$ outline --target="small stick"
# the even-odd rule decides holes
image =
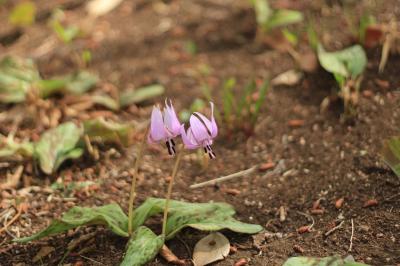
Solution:
[[[17,214],[8,222],[4,225],[4,227],[0,229],[0,234],[7,230],[7,226],[8,227],[17,220],[22,213],[23,209],[24,205],[23,207],[24,204],[20,204],[18,210]]]
[[[146,141],[146,137],[148,133],[149,129],[149,125],[145,132],[141,145],[140,145],[136,160],[134,166],[133,172],[131,173],[132,177],[131,189],[130,194],[129,202],[128,217],[128,231],[129,235],[131,235],[133,230],[133,224],[132,226],[134,215],[133,209],[134,207],[134,202],[136,195],[136,187],[137,179],[139,164],[140,164],[144,148]]]
[[[341,228],[344,223],[344,220],[340,222],[339,225],[336,226],[325,233],[325,236],[328,236],[335,231],[340,228]]]
[[[200,183],[196,184],[190,186],[191,189],[199,188],[207,186],[212,186],[218,183],[224,182],[225,181],[230,180],[237,177],[241,177],[248,174],[253,173],[257,168],[258,170],[258,165],[257,165],[248,169],[238,172],[225,176],[214,179]]]
[[[170,200],[172,192],[174,181],[178,171],[180,162],[184,151],[183,147],[179,147],[177,153],[178,153],[176,159],[175,163],[171,177],[168,188],[167,195],[165,203],[165,207],[163,217],[162,231],[162,235],[166,236],[166,226],[168,213]]]
[[[315,223],[314,219],[311,215],[298,211],[297,212],[297,213],[306,217],[310,220],[312,221],[312,223],[309,227],[309,229],[310,231],[313,227]]]
[[[354,229],[354,223],[353,219],[351,219],[352,229],[352,231],[350,239],[350,243],[349,247],[348,252],[351,252],[352,250],[353,243]]]

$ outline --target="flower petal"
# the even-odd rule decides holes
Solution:
[[[158,107],[154,106],[152,111],[151,118],[150,133],[148,139],[149,142],[152,143],[158,142],[168,137],[164,126],[161,110]]]
[[[218,129],[214,116],[214,105],[211,101],[210,103],[211,107],[211,137],[214,138],[216,137],[218,133]]]
[[[175,137],[179,135],[180,133],[180,129],[181,125],[178,119],[175,111],[171,101],[170,100],[169,106],[167,100],[165,100],[164,117],[164,123],[166,127],[172,135],[172,137]]]
[[[202,143],[203,141],[211,138],[210,134],[208,131],[206,125],[201,122],[199,118],[194,115],[191,115],[190,120],[190,126],[194,137],[198,143]]]
[[[182,140],[184,144],[187,149],[195,149],[199,147],[201,146],[195,141],[195,140],[193,137],[191,128],[188,129],[187,134],[184,127],[182,124],[181,129],[181,134]]]

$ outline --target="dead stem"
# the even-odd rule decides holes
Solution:
[[[350,240],[350,243],[349,247],[348,252],[351,252],[352,250],[353,243],[354,229],[354,222],[352,218],[351,220],[352,228]]]
[[[178,171],[179,166],[183,152],[183,147],[179,147],[177,152],[177,156],[176,159],[171,178],[169,184],[167,194],[164,211],[163,217],[162,234],[163,235],[165,236],[166,231],[167,215],[168,217],[169,204],[172,192],[173,184],[174,184],[174,180]]]
[[[128,215],[128,231],[129,235],[131,235],[133,230],[132,226],[134,215],[134,201],[136,197],[136,187],[138,171],[139,165],[140,165],[143,152],[146,141],[146,138],[149,130],[149,126],[148,125],[143,138],[143,139],[140,145],[136,159],[133,170],[133,172],[131,172],[132,178],[131,188],[130,193]]]
[[[5,224],[3,228],[0,229],[0,234],[7,230],[7,226],[8,227],[16,221],[22,213],[22,212],[24,208],[24,204],[20,204],[18,208],[18,212],[17,213],[10,221]]]

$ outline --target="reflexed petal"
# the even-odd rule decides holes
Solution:
[[[199,117],[206,127],[206,128],[210,134],[208,135],[211,135],[212,129],[212,125],[211,121],[202,114],[198,112],[195,112],[196,115],[199,116]]]
[[[150,133],[148,139],[149,142],[152,143],[158,142],[166,138],[167,138],[167,136],[163,121],[162,114],[159,108],[154,106],[152,111],[151,118]]]
[[[211,137],[214,138],[216,137],[218,133],[218,129],[214,116],[214,105],[211,101],[210,103],[211,107],[211,129],[212,127],[211,133]]]
[[[200,120],[200,119],[193,115],[190,118],[190,126],[194,137],[198,143],[202,143],[205,140],[210,138],[211,137],[206,127]]]
[[[179,135],[180,133],[180,129],[181,125],[178,119],[175,111],[173,106],[172,105],[171,100],[168,106],[167,100],[165,101],[164,116],[164,122],[166,127],[172,135],[172,137],[175,137]]]
[[[187,134],[186,132],[183,125],[181,127],[181,134],[182,140],[184,144],[187,149],[195,149],[199,147],[201,146],[196,142],[196,141],[193,136],[191,128],[188,129]]]

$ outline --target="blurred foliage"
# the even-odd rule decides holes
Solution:
[[[75,159],[80,157],[83,153],[83,149],[77,146],[82,134],[82,129],[78,127],[72,122],[68,122],[63,124],[62,124],[56,128],[49,130],[42,134],[39,141],[35,145],[34,158],[38,160],[40,166],[43,172],[47,174],[51,174],[55,172],[64,161],[68,159]]]
[[[132,137],[134,133],[134,129],[132,125],[128,124],[123,124],[104,120],[104,118],[96,118],[98,119],[88,120],[83,122],[84,134],[89,136],[90,139],[103,143],[107,143],[111,142],[114,143],[118,143],[124,146],[127,146],[131,144]]]
[[[400,179],[400,136],[396,136],[398,137],[393,137],[387,140],[385,140],[384,145],[381,151],[381,153],[383,157],[383,159],[389,166]]]
[[[98,81],[98,77],[86,71],[79,71],[73,74],[66,75],[62,77],[45,80],[40,77],[37,67],[32,60],[15,57],[5,57],[0,62],[0,102],[7,103],[18,103],[26,101],[26,96],[30,90],[38,90],[39,95],[44,98],[48,97],[53,94],[60,92],[66,92],[76,94],[82,94],[92,88]]]
[[[63,26],[59,20],[55,20],[51,22],[51,26],[54,32],[56,33],[57,37],[65,43],[67,44],[69,43],[77,37],[80,33],[80,29],[76,26],[73,25],[69,26]]]
[[[40,79],[39,73],[36,66],[32,60],[13,57],[4,57],[0,62],[0,102],[7,103],[17,103],[25,101],[26,93],[31,89],[32,85]]]
[[[274,28],[285,26],[303,21],[303,15],[301,12],[294,10],[282,9],[272,10],[267,0],[249,0],[252,4],[256,14],[256,19],[258,24],[265,33]]]
[[[22,27],[31,25],[35,22],[36,8],[35,3],[28,1],[27,1],[16,5],[11,11],[9,17],[9,22],[14,25],[18,26],[22,26]]]

